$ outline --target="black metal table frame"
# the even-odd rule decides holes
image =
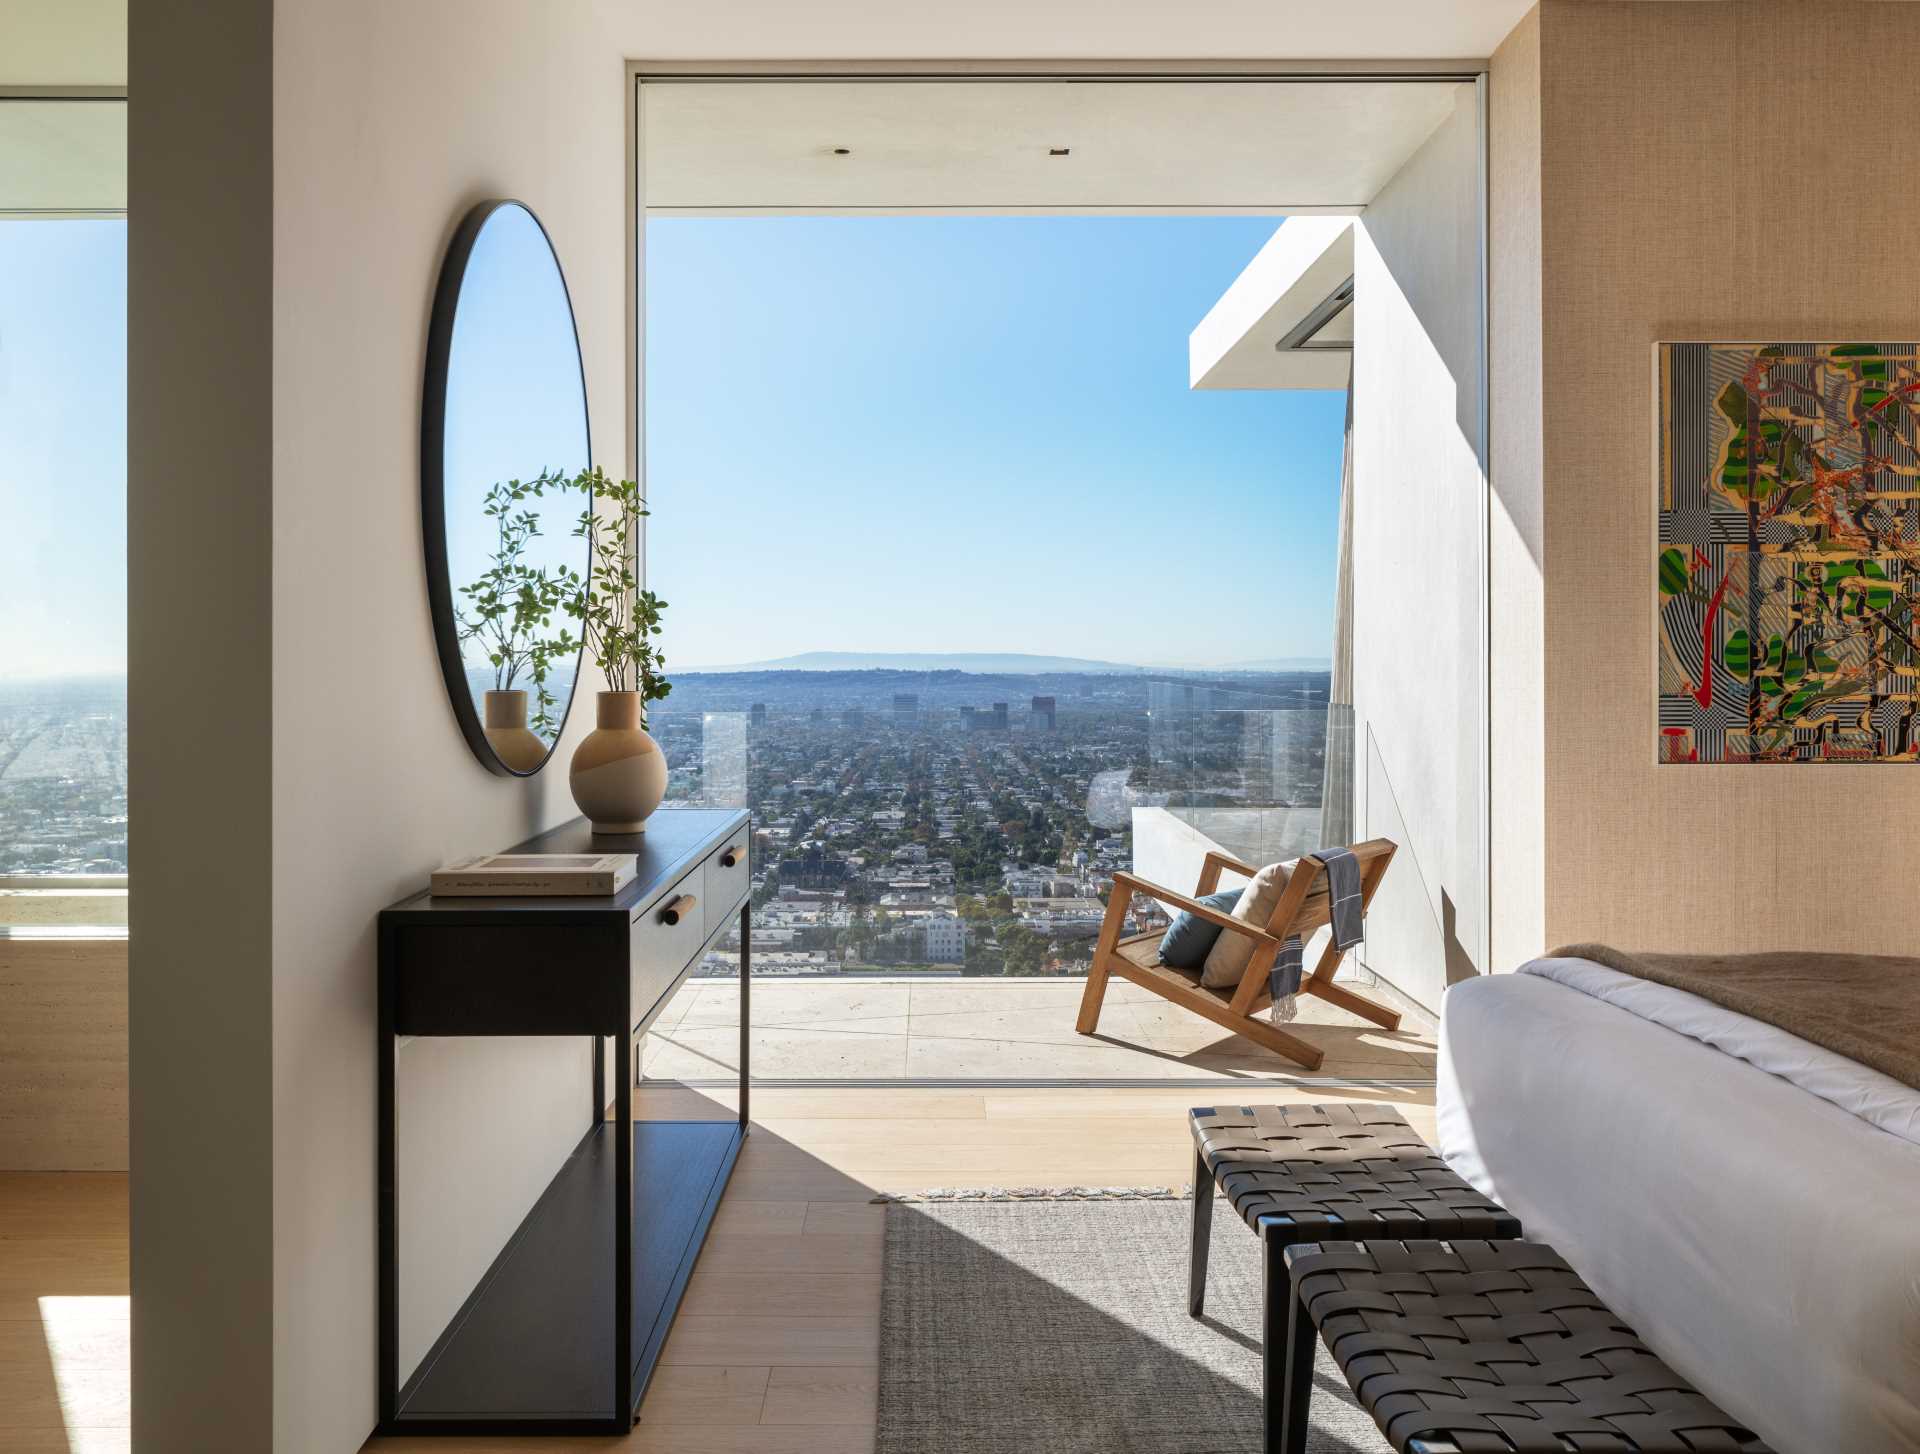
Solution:
[[[397,1417],[402,1391],[398,1377],[398,1250],[394,987],[383,957],[379,978],[377,1024],[378,1068],[379,1420],[376,1433],[400,1435],[624,1435],[631,1430],[693,1267],[749,1129],[751,929],[751,895],[739,910],[740,1055],[738,1133],[695,1224],[691,1255],[684,1259],[667,1294],[667,1319],[653,1331],[639,1361],[633,1353],[634,1093],[638,1069],[633,1051],[659,1009],[685,986],[691,964],[644,1022],[622,1025],[614,1035],[593,1034],[593,1116],[581,1146],[600,1133],[606,1122],[606,1038],[616,1039],[620,1073],[615,1092],[614,1374],[615,1401],[608,1419],[477,1418],[404,1420]],[[453,1330],[519,1236],[517,1230],[448,1327]]]

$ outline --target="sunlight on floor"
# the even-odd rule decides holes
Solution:
[[[1186,1081],[1303,1078],[1301,1067],[1124,981],[1112,981],[1097,1036],[1076,1034],[1075,1017],[1084,985],[1079,979],[900,978],[755,981],[751,992],[753,1069],[756,1080],[784,1082],[829,1081]],[[650,1079],[700,1083],[728,1078],[738,1061],[738,987],[696,980],[655,1020],[642,1053],[643,1073]],[[1414,1028],[1388,1033],[1322,1001],[1302,997],[1289,1032],[1320,1046],[1327,1059],[1314,1075],[1321,1080],[1432,1082],[1436,1047],[1433,1037]]]
[[[52,1373],[68,1454],[115,1454],[128,1448],[130,1414],[129,1365],[130,1298],[123,1296],[42,1296],[37,1299],[46,1354]]]

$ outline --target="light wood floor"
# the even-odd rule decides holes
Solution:
[[[874,1191],[974,1185],[1183,1185],[1190,1169],[1184,1110],[1209,1098],[1208,1090],[1045,1088],[975,1092],[934,1089],[755,1091],[754,1126],[636,1427],[628,1439],[380,1439],[366,1445],[371,1454],[558,1454],[615,1449],[635,1454],[868,1454],[874,1439],[882,1208],[869,1203]],[[0,1447],[21,1454],[123,1454],[127,1449],[126,1178],[107,1174],[0,1174]],[[1392,1101],[1432,1140],[1432,1090],[1356,1091],[1222,1085],[1218,1099]]]

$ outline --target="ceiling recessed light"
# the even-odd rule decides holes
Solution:
[[[1053,147],[1049,149],[1049,156],[1061,157],[1070,155],[1071,147]]]

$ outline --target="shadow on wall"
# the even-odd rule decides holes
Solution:
[[[1375,738],[1369,728],[1367,736],[1367,789],[1364,805],[1364,835],[1392,839],[1400,848],[1369,912],[1365,951],[1367,968],[1437,1017],[1444,989],[1479,973],[1458,932],[1458,909],[1448,889],[1433,882],[1421,860],[1420,848],[1408,825]],[[1438,965],[1438,974],[1427,968]]]

